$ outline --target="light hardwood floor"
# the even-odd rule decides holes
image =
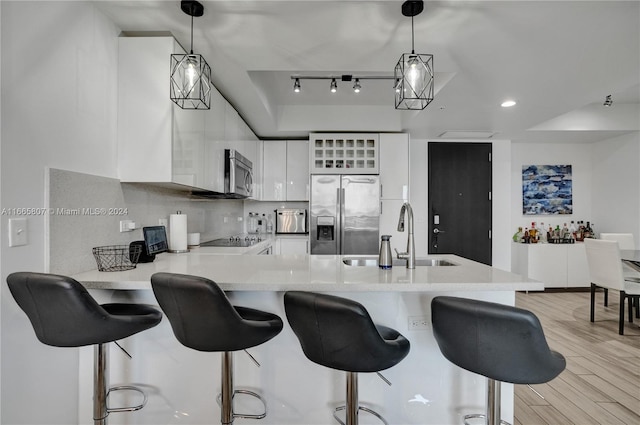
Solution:
[[[515,416],[514,425],[558,425],[617,424],[640,425],[640,319],[634,319],[633,325],[626,322],[623,336],[618,335],[618,293],[610,290],[608,307],[603,307],[603,293],[597,293],[595,323],[589,322],[589,292],[534,293],[517,293],[515,305],[533,312],[539,317],[551,348],[563,354],[567,361],[567,369],[549,383],[533,386],[545,399],[540,398],[526,386],[517,385],[515,391]]]

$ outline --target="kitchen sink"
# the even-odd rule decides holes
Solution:
[[[348,257],[343,259],[343,264],[350,266],[367,266],[371,267],[373,266],[378,267],[378,257]],[[444,259],[426,258],[419,258],[415,260],[415,266],[429,266],[433,267],[440,266],[456,266],[457,264]],[[395,259],[391,262],[393,266],[406,266],[406,260],[399,259]]]

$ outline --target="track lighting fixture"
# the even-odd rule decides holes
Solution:
[[[198,1],[192,0],[181,0],[181,8],[184,13],[191,16],[191,49],[189,54],[171,54],[171,61],[170,88],[170,99],[183,109],[210,109],[211,79],[211,70],[205,59],[201,55],[193,53],[193,18],[203,16],[204,8]]]
[[[393,79],[393,76],[375,75],[355,75],[347,74],[337,75],[293,75],[290,77],[294,82],[294,92],[298,94],[301,90],[300,80],[331,80],[330,87],[331,93],[336,93],[338,86],[338,80],[345,82],[350,82],[354,81],[353,87],[354,93],[359,93],[362,88],[361,80],[386,80]]]
[[[395,105],[395,109],[418,110],[422,110],[434,99],[434,78],[433,55],[429,54],[416,54],[414,47],[414,17],[423,11],[424,5],[422,0],[408,0],[403,3],[402,8],[402,15],[411,17],[412,27],[412,49],[410,54],[403,53],[395,67],[394,76],[398,82],[396,86]]]
[[[608,107],[612,106],[613,100],[612,102],[612,97],[611,95],[607,95],[604,102],[603,106]]]

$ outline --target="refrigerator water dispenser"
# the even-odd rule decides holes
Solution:
[[[317,241],[334,241],[335,223],[335,217],[329,216],[317,216]]]

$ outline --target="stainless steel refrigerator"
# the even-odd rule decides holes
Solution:
[[[378,254],[379,246],[380,196],[379,175],[311,175],[310,215],[310,254],[316,254],[369,255]]]

